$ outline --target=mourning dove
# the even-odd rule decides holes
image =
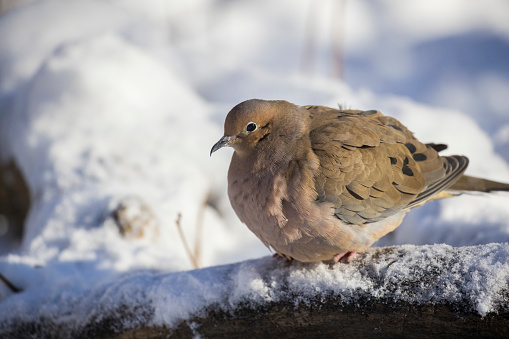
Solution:
[[[211,148],[211,153],[229,145],[234,151],[228,173],[228,193],[231,204],[240,220],[267,246],[286,258],[306,262],[348,259],[356,252],[363,252],[376,241],[399,226],[404,216],[410,209],[434,199],[451,196],[451,190],[471,190],[488,192],[494,190],[509,190],[509,185],[463,175],[469,160],[463,156],[440,156],[439,152],[447,147],[441,144],[423,144],[400,122],[377,111],[346,110],[317,106],[298,106],[285,101],[269,101],[253,99],[240,103],[231,110],[225,119],[224,136]]]

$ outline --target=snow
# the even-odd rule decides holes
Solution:
[[[205,315],[208,308],[212,307],[219,311],[230,312],[240,307],[255,308],[276,302],[296,307],[302,304],[320,303],[327,299],[336,298],[344,305],[360,303],[367,299],[391,302],[462,304],[484,316],[489,312],[507,311],[507,303],[504,294],[509,276],[509,244],[501,244],[456,248],[443,244],[422,246],[407,245],[385,249],[382,253],[373,248],[361,255],[351,265],[337,265],[331,269],[328,264],[318,263],[306,264],[295,262],[289,265],[282,261],[268,257],[227,265],[174,273],[160,273],[145,271],[133,272],[114,279],[105,279],[92,287],[79,283],[89,270],[85,268],[75,269],[61,264],[58,270],[67,269],[66,279],[52,281],[49,277],[56,272],[44,273],[44,269],[34,269],[30,277],[43,282],[48,279],[53,282],[42,294],[32,287],[23,298],[10,297],[3,301],[4,309],[9,309],[11,314],[3,314],[3,322],[0,326],[0,333],[15,335],[33,320],[48,326],[56,326],[60,337],[83,337],[89,326],[100,326],[113,314],[120,312],[125,316],[114,319],[119,323],[108,324],[117,330],[139,326],[176,326],[181,321]]]
[[[329,77],[331,0],[318,5],[307,1],[165,1],[47,1],[39,0],[0,16],[0,161],[15,160],[27,181],[31,195],[31,207],[20,248],[4,245],[13,241],[0,214],[0,273],[24,292],[14,294],[0,281],[0,330],[15,322],[45,319],[80,326],[99,321],[105,312],[127,304],[129,309],[148,308],[119,326],[128,328],[145,321],[155,325],[173,325],[215,304],[228,310],[246,301],[258,304],[283,298],[281,283],[304,300],[328,290],[350,301],[360,289],[374,298],[391,298],[415,302],[464,300],[481,315],[500,310],[499,292],[508,282],[509,194],[499,193],[483,196],[472,194],[432,203],[411,212],[399,229],[379,241],[378,246],[413,244],[399,247],[394,253],[379,259],[368,253],[361,262],[381,278],[376,284],[358,264],[338,266],[332,271],[322,264],[284,266],[268,257],[225,265],[270,254],[265,247],[237,220],[226,197],[226,175],[231,151],[222,150],[209,159],[210,148],[222,135],[222,124],[228,110],[240,101],[251,98],[284,99],[301,105],[314,104],[380,110],[403,121],[421,140],[448,143],[447,154],[464,154],[470,158],[469,174],[509,183],[508,127],[509,35],[507,3],[500,1],[464,6],[462,1],[451,1],[437,15],[433,0],[417,6],[403,1],[349,1],[345,7],[346,61],[344,82]],[[414,267],[425,262],[424,272],[440,271],[433,279],[438,285],[427,295],[413,295],[396,281],[419,277],[422,272]],[[316,25],[312,35],[317,41],[313,72],[300,72],[306,20]],[[192,270],[175,222],[180,214],[182,228],[191,247],[201,238],[201,270]],[[452,271],[440,270],[440,258],[457,255]]]

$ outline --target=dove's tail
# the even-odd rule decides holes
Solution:
[[[463,176],[451,186],[447,188],[447,190],[462,191],[490,192],[495,191],[509,191],[509,184],[484,179],[466,175]]]

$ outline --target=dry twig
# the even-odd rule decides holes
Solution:
[[[196,256],[195,255],[197,251],[195,250],[194,254],[193,254],[185,237],[181,224],[181,214],[179,213],[177,217],[176,223],[178,231],[179,231],[179,235],[183,244],[186,252],[190,260],[192,265],[195,269],[200,267]]]

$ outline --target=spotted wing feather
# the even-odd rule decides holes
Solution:
[[[376,111],[339,110],[318,106],[306,106],[312,120],[310,136],[312,148],[320,161],[320,168],[314,179],[318,202],[331,202],[335,207],[335,215],[344,222],[352,224],[362,224],[378,221],[405,209],[418,205],[454,183],[462,174],[468,164],[468,159],[460,156],[440,157],[436,149],[444,145],[424,144],[419,142],[407,128],[394,118],[387,117]]]

